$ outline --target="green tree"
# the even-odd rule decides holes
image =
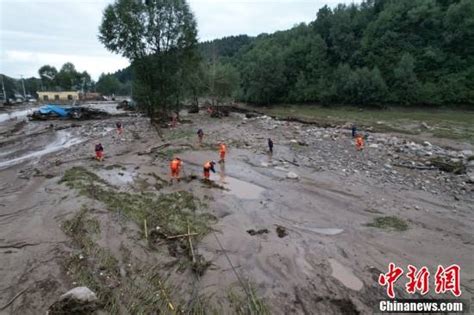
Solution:
[[[97,92],[101,93],[105,95],[119,94],[121,90],[122,87],[120,82],[114,75],[102,73],[99,78],[97,82],[96,87]]]
[[[416,103],[419,100],[420,84],[415,73],[415,60],[411,54],[405,53],[394,70],[394,78],[393,91],[396,102],[407,105]]]
[[[213,101],[214,105],[218,105],[234,96],[238,88],[239,82],[239,74],[235,68],[231,64],[214,63],[208,67],[208,93],[211,97]]]
[[[58,72],[56,68],[52,66],[48,65],[45,65],[40,68],[39,67],[38,73],[39,75],[44,89],[49,90],[54,88],[55,84],[55,79]]]
[[[99,40],[104,44],[106,48],[127,58],[131,61],[135,74],[134,87],[134,96],[140,104],[145,107],[152,118],[157,110],[167,113],[178,104],[183,88],[183,79],[190,75],[191,64],[196,64],[197,46],[197,32],[195,19],[186,1],[182,0],[149,0],[145,1],[125,0],[117,0],[112,4],[108,5],[104,12],[102,21],[99,31]]]
[[[246,54],[243,58],[244,64],[241,70],[242,82],[242,91],[244,99],[252,103],[261,104],[269,104],[281,100],[285,90],[286,78],[284,74],[284,59],[280,50],[275,47],[260,47],[260,49],[253,49]]]

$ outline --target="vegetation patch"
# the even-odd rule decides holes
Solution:
[[[203,213],[197,213],[198,207],[202,205],[191,193],[184,191],[170,193],[157,196],[152,193],[143,193],[137,194],[118,191],[107,187],[107,183],[99,177],[83,168],[76,167],[67,171],[61,182],[65,183],[69,187],[79,190],[81,194],[93,199],[103,202],[109,210],[119,212],[125,215],[139,226],[143,227],[146,219],[148,231],[158,228],[162,236],[171,236],[187,233],[187,222],[189,221],[193,231],[202,237],[208,232],[210,223],[215,221],[215,217],[211,215]]]
[[[263,299],[259,298],[256,293],[255,287],[249,282],[247,282],[242,290],[231,289],[228,294],[228,298],[232,308],[236,314],[241,315],[246,315],[250,314],[257,315],[269,315],[270,312],[266,304]]]
[[[378,217],[373,220],[373,222],[366,224],[367,226],[371,227],[375,227],[380,229],[391,230],[402,231],[406,231],[408,228],[408,224],[403,220],[397,217],[393,216],[384,216],[382,217]]]
[[[112,165],[108,165],[104,167],[107,170],[120,169],[125,171],[126,169],[126,167],[122,165],[116,164],[110,164]]]
[[[65,261],[65,267],[69,275],[81,286],[86,286],[97,294],[101,307],[112,313],[119,311],[117,297],[113,292],[112,288],[119,280],[119,272],[118,261],[109,251],[98,246],[94,241],[98,233],[100,233],[100,225],[98,221],[87,216],[87,209],[84,208],[71,219],[65,221],[62,227],[64,233],[70,237],[75,247],[79,248],[80,252],[71,254]]]
[[[457,174],[462,174],[466,172],[466,167],[463,162],[462,160],[457,161],[453,161],[439,157],[435,157],[435,158],[430,159],[431,164],[436,167],[443,171],[452,173]]]

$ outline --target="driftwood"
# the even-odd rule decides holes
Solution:
[[[144,155],[150,154],[157,150],[165,148],[171,145],[171,143],[167,143],[157,146],[148,148],[146,151],[139,152],[137,153],[139,156]]]
[[[28,288],[27,288],[23,290],[18,293],[4,305],[0,307],[0,311],[4,310],[5,309],[10,305],[20,296],[28,290]]]
[[[393,166],[401,167],[410,169],[427,170],[434,170],[437,169],[429,166],[418,166],[414,165],[398,164],[393,164]]]
[[[189,234],[184,234],[172,236],[168,236],[167,238],[168,240],[171,239],[181,238],[185,237],[198,235],[198,233],[187,233]]]

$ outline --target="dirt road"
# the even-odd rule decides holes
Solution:
[[[85,285],[98,294],[102,309],[109,313],[152,313],[159,309],[166,313],[178,309],[188,312],[216,310],[220,313],[270,312],[274,314],[371,314],[377,300],[386,297],[386,288],[376,283],[380,273],[386,273],[390,261],[405,269],[409,265],[429,267],[433,283],[437,265],[458,264],[461,268],[462,298],[469,299],[474,292],[473,188],[468,175],[443,172],[432,166],[431,158],[445,154],[466,162],[468,174],[472,169],[467,152],[454,152],[423,143],[423,138],[418,144],[386,134],[370,134],[364,152],[356,152],[349,130],[320,128],[261,117],[246,120],[241,113],[214,120],[203,113],[184,116],[185,121],[175,129],[165,129],[161,138],[145,117],[120,117],[126,132],[119,136],[113,128],[117,118],[76,123],[66,122],[28,122],[8,121],[0,125],[0,279],[0,306],[5,314],[43,314],[61,294],[76,286]],[[218,159],[218,144],[222,139],[230,147],[225,164],[219,162],[209,184],[200,180],[203,162]],[[183,181],[170,185],[168,171],[169,159],[177,154],[184,160]],[[99,141],[105,148],[105,162],[93,160],[93,147]],[[397,298],[410,297],[404,290],[406,279],[404,275],[395,285]],[[204,145],[198,146],[196,132],[199,127],[205,129]],[[268,136],[276,143],[272,157],[265,150]],[[437,297],[432,289],[427,296]],[[451,298],[449,291],[441,297]]]

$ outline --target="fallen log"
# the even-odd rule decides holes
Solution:
[[[172,236],[168,236],[167,239],[171,239],[182,238],[191,236],[195,236],[199,234],[197,233],[186,233],[188,234],[184,234]]]
[[[150,148],[145,151],[138,152],[137,155],[142,156],[140,155],[145,155],[150,154],[157,150],[165,148],[171,145],[171,143],[166,143],[161,145],[153,147]]]

